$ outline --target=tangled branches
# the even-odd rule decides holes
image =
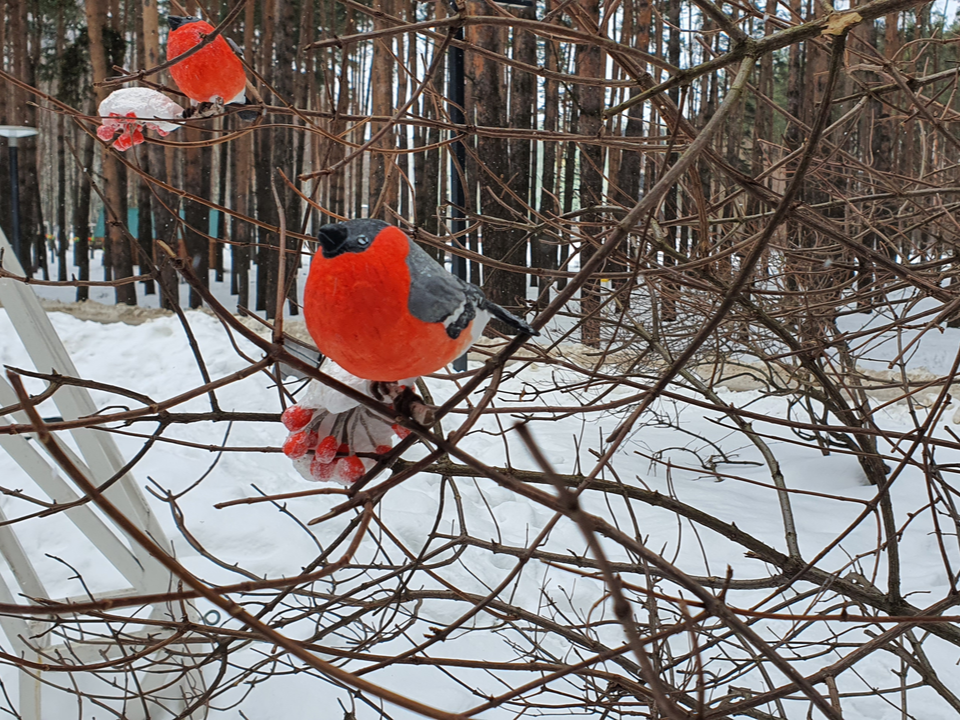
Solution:
[[[958,173],[956,71],[926,67],[946,47],[929,32],[897,45],[897,13],[928,22],[911,0],[883,0],[807,19],[699,0],[690,62],[649,40],[649,6],[559,5],[540,15],[472,4],[450,17],[394,14],[345,0],[346,31],[301,43],[296,84],[271,70],[273,46],[245,60],[269,102],[253,126],[229,117],[190,121],[186,142],[160,141],[121,161],[148,195],[158,237],[154,243],[122,239],[138,258],[139,274],[64,284],[115,287],[153,281],[175,315],[124,331],[145,344],[162,329],[165,357],[144,378],[124,369],[124,354],[81,364],[77,375],[8,366],[0,439],[35,438],[74,493],[71,502],[36,489],[9,457],[0,543],[8,555],[16,534],[60,531],[70,513],[90,510],[160,567],[164,582],[147,592],[108,593],[109,574],[62,543],[45,571],[64,592],[33,593],[30,578],[15,577],[24,597],[0,597],[2,618],[30,621],[28,635],[6,638],[0,662],[43,685],[42,702],[72,703],[81,715],[198,717],[236,711],[244,718],[314,702],[346,718],[400,717],[406,711],[437,719],[528,716],[754,718],[932,716],[960,710],[953,669],[958,653],[957,437],[949,413],[960,358],[955,331]],[[387,418],[391,409],[328,378],[305,351],[295,313],[313,227],[358,210],[402,224],[419,243],[452,253],[498,302],[524,311],[543,335],[535,344],[490,333],[467,372],[427,377],[423,389],[439,408],[433,428],[392,417],[413,432],[349,490],[303,485],[278,450],[279,415],[309,380],[331,384]],[[110,433],[128,461],[117,475],[100,477],[79,461],[66,438],[80,432]],[[471,89],[464,123],[452,123],[438,82],[449,47],[468,54]],[[161,524],[147,527],[115,498],[127,471],[145,485]],[[190,153],[217,152],[228,192],[200,191],[189,175]],[[206,270],[226,244],[243,313],[230,312]],[[50,418],[43,405],[71,387],[95,393],[98,412]],[[2,78],[93,134],[89,116],[4,72]],[[0,284],[58,287],[4,263]],[[213,237],[199,207],[230,217],[229,231]],[[271,141],[278,174],[250,166]],[[457,174],[467,187],[463,207],[444,202]],[[208,312],[182,312],[178,283]],[[255,310],[247,310],[251,259],[256,260]],[[895,24],[881,52],[875,19]],[[371,87],[370,105],[359,103],[368,62]],[[29,715],[23,692],[5,709]]]

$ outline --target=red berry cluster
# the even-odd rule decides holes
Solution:
[[[144,142],[143,127],[154,129],[162,138],[170,133],[160,127],[154,122],[146,122],[139,118],[135,112],[131,111],[122,116],[116,112],[110,112],[108,117],[103,120],[103,124],[96,130],[99,138],[108,143],[112,140],[118,130],[120,134],[113,143],[113,148],[119,151],[123,151]]]
[[[144,142],[141,123],[127,118],[136,118],[135,112],[129,112],[125,118],[114,112],[110,112],[110,118],[117,118],[112,122],[106,119],[97,131],[98,137],[109,143],[118,129],[122,132],[113,144],[114,148],[120,151],[124,151],[129,148]]]
[[[323,410],[294,405],[287,408],[280,419],[290,433],[283,445],[283,451],[305,477],[317,481],[330,481],[350,485],[364,475],[376,462],[370,455],[382,455],[391,449],[388,424],[361,406],[339,414],[333,414]],[[356,453],[364,453],[366,457],[361,457]]]

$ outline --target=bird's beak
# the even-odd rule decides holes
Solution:
[[[175,31],[184,25],[196,21],[196,18],[190,17],[171,16],[167,16],[167,22],[171,31]]]
[[[345,225],[338,223],[322,226],[318,231],[317,238],[326,256],[331,256],[336,255],[338,251],[347,240],[348,236],[348,232]]]

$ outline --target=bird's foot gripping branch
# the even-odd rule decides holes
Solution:
[[[409,431],[370,410],[356,401],[318,382],[312,382],[300,402],[286,409],[281,419],[289,434],[282,448],[299,473],[308,480],[338,482],[349,486],[375,465],[377,459],[392,448],[394,436],[405,437]],[[414,379],[393,383],[379,383],[355,377],[329,361],[324,370],[332,377],[376,399],[392,403],[398,412],[422,424],[430,423],[434,411],[413,392]]]

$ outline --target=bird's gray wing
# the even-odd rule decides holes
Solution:
[[[477,288],[452,275],[414,242],[408,238],[410,249],[406,260],[412,280],[408,303],[408,308],[413,316],[425,322],[441,322],[445,324],[449,336],[455,340],[476,315],[476,306],[485,299],[482,292]]]
[[[241,59],[244,58],[244,51],[235,41],[228,37],[224,37],[231,48]]]

